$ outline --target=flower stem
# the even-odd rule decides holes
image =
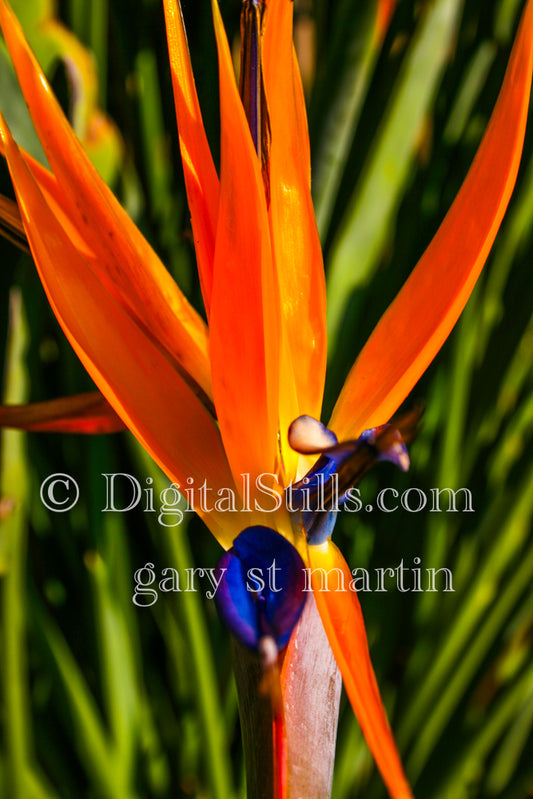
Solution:
[[[270,697],[261,691],[260,686],[263,676],[259,657],[234,639],[232,651],[238,695],[241,724],[241,733],[243,745],[247,786],[247,799],[274,799],[275,776],[274,771],[274,753],[272,727],[272,710]]]
[[[292,636],[283,658],[281,681],[286,738],[282,746],[274,745],[272,730],[272,710],[270,698],[261,693],[260,686],[263,676],[259,658],[237,643],[233,651],[241,720],[241,724],[247,781],[247,799],[273,799],[276,795],[276,775],[281,772],[275,760],[275,751],[287,759],[287,784],[282,798],[329,799],[331,792],[341,684],[340,674],[322,626],[313,596],[310,593],[300,620]]]

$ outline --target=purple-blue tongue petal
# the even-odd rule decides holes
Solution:
[[[234,636],[250,648],[258,649],[261,639],[267,636],[273,638],[279,650],[286,645],[305,603],[305,565],[297,550],[280,534],[265,526],[248,527],[236,537],[231,549],[224,554],[217,565],[216,576],[219,586],[215,595],[215,601],[219,614]]]

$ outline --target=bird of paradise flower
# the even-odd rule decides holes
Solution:
[[[207,325],[189,304],[172,278],[92,167],[60,109],[6,1],[0,0],[0,21],[32,118],[50,165],[47,171],[16,144],[3,117],[0,121],[2,148],[13,180],[23,228],[50,303],[66,335],[102,394],[24,410],[3,410],[1,422],[31,429],[115,429],[124,423],[174,482],[207,482],[215,494],[239,487],[241,475],[273,475],[283,489],[307,474],[318,451],[337,458],[336,439],[350,444],[340,447],[342,464],[368,446],[376,458],[398,444],[397,437],[375,442],[442,345],[464,307],[491,247],[514,186],[523,142],[533,64],[533,1],[527,2],[500,96],[472,167],[447,217],[402,290],[382,317],[356,361],[337,400],[327,431],[319,422],[326,366],[325,296],[323,266],[310,195],[310,160],[304,99],[292,43],[292,2],[284,0],[248,4],[266,13],[260,72],[269,121],[268,143],[262,153],[235,80],[230,53],[216,0],[212,7],[219,62],[221,129],[221,167],[217,175],[203,126],[180,7],[175,0],[164,1],[179,137]],[[349,697],[392,798],[411,796],[377,689],[356,592],[315,591],[315,600]],[[289,540],[308,565],[351,578],[349,568],[328,534],[306,541],[305,527],[282,506],[275,514],[226,514],[217,508],[199,513],[220,544],[231,552],[244,527],[267,525]],[[295,653],[293,636],[283,663],[282,683]],[[290,763],[286,783],[279,792],[292,794]],[[379,430],[369,444],[366,430]]]

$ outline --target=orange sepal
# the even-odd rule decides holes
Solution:
[[[194,80],[181,8],[179,0],[164,0],[164,6],[169,54],[181,154],[193,231],[200,281],[206,312],[209,317],[213,275],[213,265],[219,189],[219,183],[204,128]]]
[[[94,434],[114,433],[126,429],[124,424],[103,396],[98,392],[89,392],[83,394],[23,405],[0,406],[0,426],[34,432],[48,432]]]
[[[64,196],[71,222],[96,255],[101,280],[138,323],[143,325],[177,363],[191,375],[207,396],[211,395],[207,348],[207,331],[204,323],[183,295],[168,272],[89,161],[51,90],[45,77],[29,47],[19,23],[5,0],[0,0],[0,22],[30,114],[52,170]]]
[[[386,422],[397,409],[426,369],[448,336],[465,305],[490,251],[514,187],[522,150],[528,109],[533,63],[533,1],[528,1],[512,52],[501,91],[482,142],[462,187],[440,228],[413,272],[376,327],[351,370],[336,405],[329,425],[341,439],[356,437],[363,430]]]
[[[220,201],[216,239],[214,278],[210,322],[210,347],[213,393],[224,446],[236,481],[240,481],[240,474],[249,473],[253,482],[257,474],[276,472],[277,452],[277,420],[279,353],[278,315],[279,303],[274,278],[265,195],[260,167],[236,85],[231,56],[217,2],[213,0],[212,6],[219,61],[221,120],[221,164]]]
[[[211,489],[232,488],[232,481],[216,424],[210,414],[152,341],[101,283],[66,235],[45,201],[4,120],[0,116],[0,132],[29,244],[50,304],[69,341],[91,377],[116,412],[171,480],[184,485],[189,477],[197,488],[205,481]],[[216,537],[226,546],[234,535],[221,516],[215,512],[207,514],[198,508],[198,512]]]
[[[312,571],[312,582],[316,603],[332,650],[343,678],[345,688],[366,740],[392,799],[412,799],[412,794],[405,777],[377,684],[370,657],[363,617],[357,593],[350,589],[352,574],[342,555],[332,541],[324,545],[309,548],[309,561],[312,570],[324,570],[328,585],[321,583],[324,575],[321,571]]]
[[[302,110],[302,92],[292,41],[293,3],[289,0],[273,0],[267,11],[263,53],[265,89],[271,127],[269,222],[279,288],[283,335],[286,343],[282,350],[284,357],[281,372],[284,377],[280,387],[280,425],[285,464],[297,462],[297,456],[291,452],[285,437],[292,420],[303,414],[320,417],[325,376],[327,347],[324,273],[321,249],[310,192],[306,149],[307,134],[305,114]],[[289,479],[294,478],[294,469],[289,469]]]

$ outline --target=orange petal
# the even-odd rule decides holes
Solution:
[[[169,54],[181,152],[199,272],[205,308],[209,318],[213,274],[213,266],[219,190],[219,183],[204,128],[193,75],[180,3],[175,0],[164,0],[164,6]]]
[[[7,427],[30,431],[93,434],[110,433],[117,432],[125,429],[125,425],[102,395],[98,392],[91,392],[69,397],[17,406],[0,406],[0,427]]]
[[[71,209],[68,199],[64,195],[54,175],[53,175],[22,148],[18,148],[39,187],[48,207],[72,243],[103,284],[115,295],[117,287],[109,284],[107,273],[102,273],[100,266],[100,261],[89,245],[82,237],[78,229],[73,223],[71,217]],[[170,356],[164,344],[154,335],[153,331],[137,319],[136,323],[143,327],[145,334],[151,338],[152,342],[162,353],[204,403],[208,409],[212,411],[213,407],[210,399],[197,383],[181,365],[178,361]],[[116,297],[121,303],[121,296]],[[2,147],[0,142],[0,152]]]
[[[397,0],[378,0],[378,5],[376,23],[376,34],[379,40],[384,38],[396,6]]]
[[[70,216],[70,206],[61,189],[54,175],[23,148],[19,147],[20,152],[39,187],[50,209],[71,241],[81,254],[92,263],[96,264],[97,258],[87,243],[81,236],[78,229],[72,222]],[[0,140],[0,152],[5,158],[4,145]]]
[[[501,91],[486,132],[466,179],[443,223],[413,272],[374,330],[350,372],[333,413],[330,425],[341,439],[357,437],[363,429],[377,426],[390,418],[424,372],[446,339],[465,305],[490,251],[514,187],[522,150],[529,100],[533,62],[533,3],[529,0],[513,49]]]
[[[4,121],[0,117],[0,132],[30,247],[51,306],[73,348],[97,386],[119,416],[170,478],[183,486],[190,477],[197,488],[206,480],[211,489],[231,488],[232,482],[217,427],[208,411],[143,331],[102,284],[66,235],[50,210]],[[230,544],[233,535],[220,515],[204,513],[201,508],[197,510],[222,544]]]
[[[292,420],[303,414],[320,417],[325,376],[327,347],[325,307],[325,288],[323,262],[310,191],[306,150],[307,132],[299,71],[295,62],[292,38],[293,4],[290,0],[274,0],[267,12],[263,54],[265,88],[271,127],[270,174],[271,201],[269,211],[270,229],[280,293],[283,334],[287,342],[283,351],[286,356],[281,368],[280,425],[285,466],[291,460],[297,463],[297,456],[291,452],[285,436]]]
[[[342,555],[330,540],[325,546],[309,547],[309,556],[312,573],[312,583],[317,606],[332,650],[342,675],[347,694],[366,740],[392,799],[412,799],[412,793],[406,780],[382,702],[370,658],[364,622],[357,593],[349,588],[352,581],[352,574]],[[328,579],[327,585],[322,579]]]
[[[71,221],[98,258],[101,279],[137,322],[145,326],[167,351],[196,381],[207,395],[211,394],[207,352],[207,332],[203,322],[179,290],[172,278],[89,161],[57,102],[25,39],[20,25],[4,0],[0,0],[0,21],[30,113],[52,170],[68,204]]]
[[[240,473],[251,473],[252,479],[263,472],[276,472],[277,450],[277,413],[279,354],[277,321],[278,299],[275,286],[265,196],[260,167],[236,85],[230,53],[217,2],[212,3],[219,59],[221,114],[221,167],[220,200],[216,239],[215,264],[210,323],[210,345],[213,393],[223,441],[233,473],[238,482]]]

